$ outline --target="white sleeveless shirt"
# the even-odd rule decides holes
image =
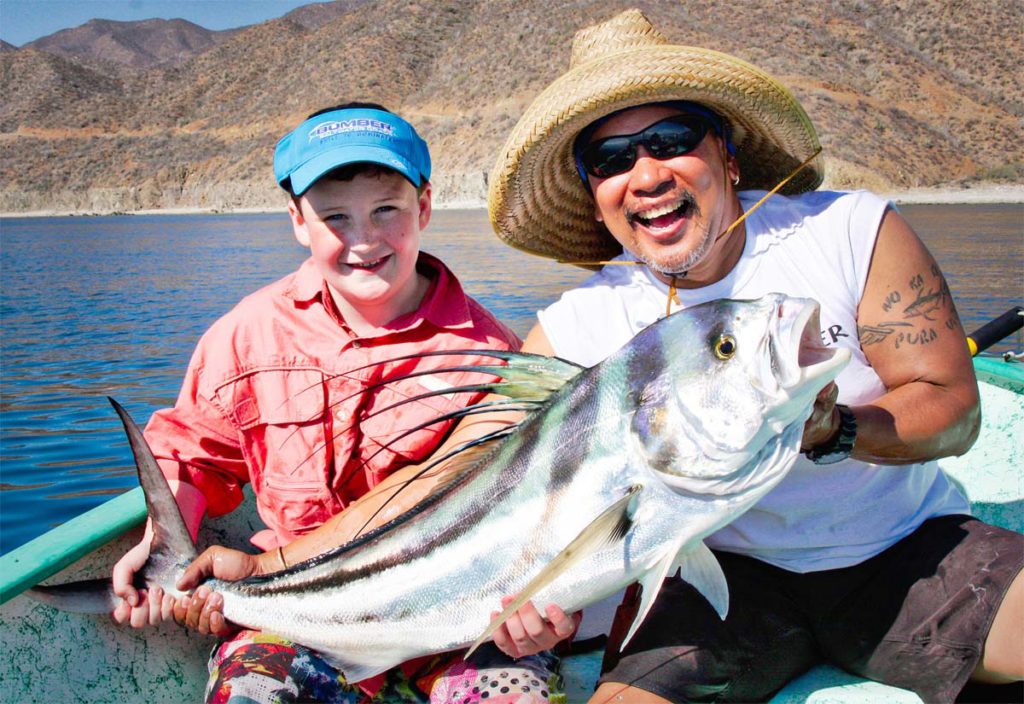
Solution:
[[[705,541],[710,547],[749,555],[791,571],[808,572],[854,565],[880,552],[907,535],[931,516],[969,513],[969,503],[934,462],[896,466],[876,465],[851,459],[830,465],[816,465],[801,455],[787,477],[755,507]],[[683,308],[718,298],[750,299],[772,292],[816,299],[821,304],[821,338],[825,345],[849,348],[853,359],[837,379],[840,403],[854,406],[872,401],[887,390],[865,358],[857,336],[856,318],[881,220],[888,203],[867,192],[842,193],[818,191],[794,197],[773,196],[745,220],[747,234],[743,254],[734,269],[720,281],[704,288],[676,290]],[[645,266],[609,265],[537,315],[556,355],[588,367],[601,361],[665,313],[668,290]],[[764,194],[752,191],[739,194],[744,211]],[[627,261],[635,259],[628,253],[619,258]]]

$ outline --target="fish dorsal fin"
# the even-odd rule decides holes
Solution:
[[[170,488],[142,432],[126,410],[112,397],[107,398],[121,419],[135,460],[140,484],[144,493],[149,517],[152,521],[154,536],[150,551],[152,555],[158,552],[171,553],[177,558],[191,560],[198,554]]]
[[[492,620],[485,631],[474,643],[466,653],[466,659],[485,641],[517,610],[544,587],[581,560],[606,546],[621,540],[629,530],[636,507],[635,498],[643,486],[634,484],[624,496],[614,503],[589,524],[528,583],[508,606]]]
[[[653,603],[665,578],[678,569],[682,578],[696,588],[712,605],[723,620],[728,608],[728,591],[724,575],[716,558],[702,541],[695,546],[674,554],[670,552],[639,580],[642,587],[640,604],[629,631],[620,645],[620,651],[627,645],[645,618]]]
[[[532,353],[497,350],[485,350],[465,349],[461,350],[441,350],[383,360],[346,372],[350,374],[372,367],[431,356],[461,356],[488,357],[504,361],[506,365],[461,365],[418,370],[402,376],[381,379],[376,385],[384,385],[398,380],[451,371],[465,371],[491,374],[513,384],[524,383],[528,386],[518,391],[514,387],[507,387],[508,393],[500,389],[494,392],[514,398],[526,397],[534,400],[546,396],[537,394],[538,389],[546,389],[548,393],[558,389],[586,367],[557,357]]]

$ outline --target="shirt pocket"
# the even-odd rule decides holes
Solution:
[[[331,436],[330,414],[323,382],[324,376],[320,369],[262,369],[235,379],[219,391],[243,435],[243,446],[248,461],[259,512],[265,523],[280,535],[301,533],[322,523],[337,510],[329,488],[334,449]]]

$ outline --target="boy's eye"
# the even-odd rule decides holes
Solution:
[[[346,219],[347,217],[346,215],[338,213],[332,214],[324,218],[324,222],[335,223],[340,222]]]
[[[377,208],[377,213],[389,213],[398,209],[394,206],[390,205],[384,205]]]

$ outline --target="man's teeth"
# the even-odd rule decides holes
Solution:
[[[657,218],[677,211],[680,215],[685,211],[686,203],[676,203],[672,204],[667,204],[641,213],[637,213],[635,217],[642,222],[649,223]]]

